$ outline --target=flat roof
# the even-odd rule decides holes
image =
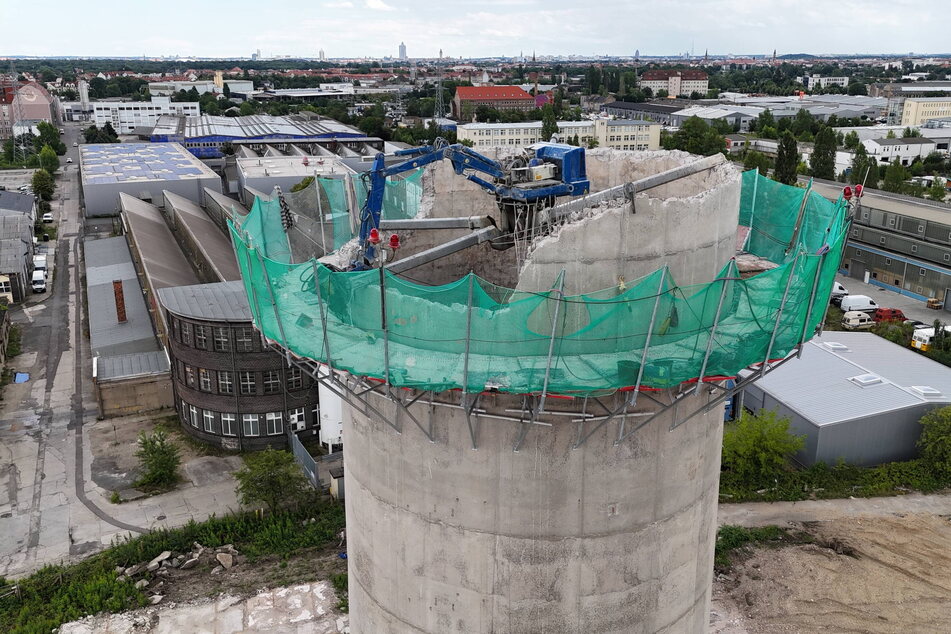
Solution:
[[[152,131],[152,135],[182,135],[188,139],[207,137],[228,137],[234,139],[267,138],[281,138],[332,137],[336,136],[353,137],[366,137],[362,131],[331,119],[266,115],[265,114],[234,117],[205,115],[197,116],[168,115],[160,117]]]
[[[120,191],[119,198],[121,208],[140,258],[141,263],[154,293],[164,287],[195,284],[200,281],[180,248],[176,239],[168,227],[160,211],[154,206]]]
[[[236,280],[240,279],[240,272],[237,265],[235,253],[230,240],[200,206],[192,201],[169,191],[163,191],[164,197],[175,216],[177,225],[182,231],[190,235],[193,241],[204,257],[219,281]]]
[[[951,225],[951,205],[940,202],[878,190],[866,189],[862,198],[862,204],[864,208],[899,214],[914,218]],[[835,201],[841,196],[844,185],[840,183],[835,183],[813,179],[813,189],[822,196],[830,200]]]
[[[683,109],[682,105],[666,104],[661,103],[643,102],[638,103],[630,102],[615,101],[603,105],[602,108],[611,108],[629,110],[637,110],[645,112],[654,112],[658,113],[671,114],[679,110]]]
[[[873,139],[870,141],[876,143],[879,145],[912,145],[933,144],[936,142],[930,138],[914,137],[909,137],[907,138],[900,138],[889,139],[887,138]]]
[[[209,284],[201,284],[163,288],[158,291],[159,302],[170,312],[182,317],[212,321],[233,322],[251,322],[252,316],[243,283],[239,280]]]
[[[86,240],[83,244],[86,275],[86,287],[90,344],[93,355],[102,357],[160,350],[131,255],[125,236]],[[117,280],[121,280],[127,320],[123,323],[118,323],[113,283]]]
[[[206,178],[218,179],[217,174],[178,143],[118,143],[114,144],[100,144],[80,145],[80,166],[82,181],[86,185],[159,181],[175,181]]]
[[[757,381],[758,387],[818,426],[828,425],[929,403],[940,405],[951,403],[951,369],[910,349],[893,343],[870,333],[854,332],[827,332],[805,344],[801,358],[792,360]],[[932,396],[925,396],[914,387],[927,387],[937,392]]]
[[[97,362],[97,381],[115,380],[154,375],[167,373],[170,369],[168,358],[164,350],[100,357]]]
[[[307,166],[302,162],[305,157],[297,156],[269,156],[253,158],[237,158],[236,163],[238,170],[248,178],[283,177],[298,177],[302,179],[317,174],[325,175],[334,174],[350,174],[354,172],[338,158],[322,156],[307,156]]]
[[[24,213],[29,213],[33,208],[35,202],[33,194],[22,194],[17,192],[5,191],[0,191],[0,210],[6,210]]]

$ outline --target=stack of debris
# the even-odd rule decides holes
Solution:
[[[153,605],[158,604],[164,597],[162,592],[171,571],[175,569],[185,571],[195,568],[202,563],[206,569],[211,568],[210,574],[215,575],[230,569],[244,559],[231,543],[217,548],[206,548],[195,541],[191,550],[185,553],[179,553],[171,551],[164,551],[148,562],[142,562],[129,567],[117,566],[116,572],[120,580],[133,582],[136,588],[147,592]]]

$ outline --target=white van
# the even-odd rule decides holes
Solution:
[[[838,296],[843,297],[849,295],[849,291],[842,284],[838,282],[834,282],[831,292],[831,296],[834,297]]]
[[[846,312],[853,311],[874,312],[879,306],[870,297],[863,295],[848,295],[842,298],[840,306],[842,310]]]
[[[33,255],[33,266],[35,270],[47,271],[47,255]]]
[[[874,321],[868,313],[860,311],[849,311],[844,313],[841,323],[842,327],[847,330],[866,330],[872,328]]]
[[[34,270],[32,277],[32,282],[31,284],[33,293],[43,293],[47,291],[46,278],[46,273],[42,270]]]

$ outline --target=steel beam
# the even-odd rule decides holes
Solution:
[[[475,231],[470,234],[450,241],[443,244],[396,261],[385,266],[386,269],[393,273],[400,273],[452,254],[459,251],[493,239],[500,236],[501,232],[495,226],[489,226]]]
[[[470,216],[468,217],[436,218],[380,220],[380,229],[389,231],[398,230],[425,230],[448,229],[468,229],[473,230],[495,225],[489,216]]]

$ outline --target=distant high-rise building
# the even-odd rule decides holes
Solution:
[[[406,60],[407,58],[407,50],[406,46],[404,42],[401,42],[399,46],[399,53],[398,57],[402,60]]]
[[[325,51],[322,49],[320,49],[319,54],[319,60],[321,61],[325,61],[326,57],[325,56]]]
[[[440,47],[439,52],[439,59],[442,59],[443,57],[443,51]]]
[[[89,83],[85,80],[82,79],[78,81],[78,89],[81,107],[82,111],[85,112],[90,109],[89,102]]]
[[[634,54],[635,60],[635,61],[639,61],[639,57],[640,57],[639,53],[639,49],[636,49]]]

